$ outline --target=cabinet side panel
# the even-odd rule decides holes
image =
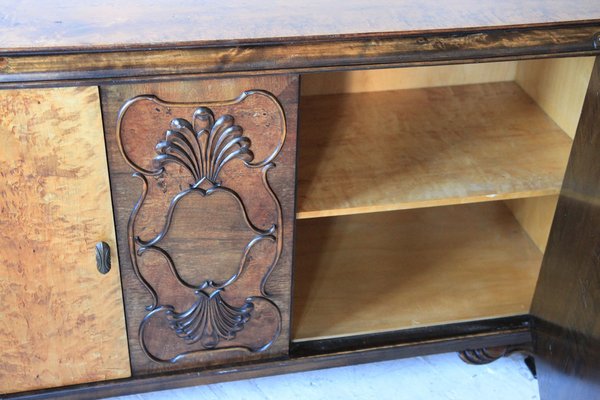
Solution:
[[[572,138],[574,137],[594,61],[594,57],[580,57],[576,58],[556,58],[552,59],[517,61],[516,81],[553,120]],[[512,210],[515,217],[539,248],[544,252],[553,216],[556,208],[557,196],[552,197],[530,198],[507,201],[508,207]]]
[[[0,352],[2,359],[0,370],[0,393],[30,390],[126,377],[130,372],[116,244],[98,89],[94,87],[33,90],[0,91],[0,305]],[[95,245],[103,240],[113,249],[112,269],[103,275],[97,270]]]
[[[552,59],[519,61],[517,64],[516,81],[561,128],[572,138],[575,134],[594,61],[594,57],[580,57],[578,58],[556,58]]]
[[[600,148],[600,63],[596,60],[583,108],[555,215],[532,306],[534,321],[533,337],[537,360],[541,399],[596,399],[600,389],[600,319],[600,270],[599,266],[600,244],[600,166],[598,159]]]
[[[542,253],[545,251],[554,213],[555,213],[558,196],[553,195],[551,196],[546,196],[516,199],[507,200],[505,203],[521,226]]]
[[[101,93],[115,205],[132,367],[135,375],[167,370],[200,367],[287,355],[289,343],[292,243],[294,212],[295,157],[298,91],[298,78],[294,76],[240,79],[206,80],[111,86],[101,87]],[[214,144],[219,142],[216,128],[200,133],[209,113],[213,114],[216,127],[220,118],[229,115],[233,124],[240,127],[240,136],[230,149],[248,149],[252,152],[235,157],[220,170],[210,169],[216,158],[198,150],[207,148],[210,138],[214,136]],[[288,130],[283,146],[270,167],[248,167],[269,158],[280,139],[280,132],[286,125]],[[226,103],[253,89],[268,92],[269,96],[251,95],[238,102]],[[142,94],[156,97],[137,100],[118,114],[126,102]],[[147,192],[137,214],[132,214],[144,186]],[[270,94],[282,105],[286,124],[280,116]],[[167,161],[166,153],[176,157],[188,165]],[[150,246],[141,243],[161,234],[166,233]],[[175,119],[189,121],[192,134],[181,125]],[[156,169],[164,168],[159,174],[143,173]],[[282,221],[278,221],[277,201],[280,205]],[[230,324],[236,317],[241,322],[234,327]],[[138,167],[139,178],[131,177]],[[278,226],[270,233],[264,233],[274,225]],[[122,142],[117,142],[117,129]]]

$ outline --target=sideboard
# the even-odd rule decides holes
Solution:
[[[591,1],[521,1],[393,2],[269,2],[257,4],[237,0],[221,5],[185,0],[172,5],[164,0],[91,3],[22,1],[0,12],[0,344],[0,397],[21,399],[94,398],[451,351],[474,364],[488,363],[512,351],[526,351],[536,358],[542,399],[594,397],[599,391],[600,238],[600,72],[600,8]]]

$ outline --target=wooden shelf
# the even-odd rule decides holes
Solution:
[[[363,215],[302,220],[298,221],[292,338],[297,341],[380,332],[528,313],[543,255],[524,232],[502,201]]]
[[[415,208],[557,194],[560,189],[572,141],[515,82],[502,82],[471,85],[355,94],[308,96],[301,99],[299,182],[297,218],[307,218]]]

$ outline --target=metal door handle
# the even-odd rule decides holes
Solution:
[[[105,274],[109,272],[111,268],[111,261],[110,246],[105,242],[100,242],[96,244],[96,261],[98,270],[101,274]]]

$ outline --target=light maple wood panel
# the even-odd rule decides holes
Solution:
[[[539,249],[544,253],[558,200],[558,196],[543,196],[538,197],[508,200],[504,202],[525,231],[530,237]]]
[[[518,61],[516,81],[559,126],[572,138],[575,134],[594,62],[594,57],[581,57],[577,58],[561,58],[541,60]]]
[[[556,123],[573,139],[575,134],[594,61],[594,57],[551,59],[531,61],[518,61],[516,81]],[[540,249],[544,252],[558,199],[558,195],[554,196],[506,201],[507,204],[521,225]]]
[[[0,91],[0,289],[0,352],[3,360],[0,369],[0,393],[22,391],[130,376],[130,371],[113,218],[98,90],[94,87],[32,90]],[[112,269],[104,276],[96,268],[95,246],[98,241],[106,241],[112,249]]]
[[[458,85],[493,82],[512,81],[516,78],[517,62],[502,62],[500,63],[468,64],[410,68],[399,68],[307,74],[302,77],[301,88],[302,95],[314,95],[369,92]]]
[[[294,297],[293,340],[302,340],[379,332],[528,313],[542,257],[541,253],[521,228],[502,201],[466,205],[305,220],[298,221]]]
[[[301,99],[300,146],[298,200],[298,218],[304,218],[361,213],[557,194],[560,188],[572,141],[515,83],[507,82],[450,87],[357,94],[311,96]]]

